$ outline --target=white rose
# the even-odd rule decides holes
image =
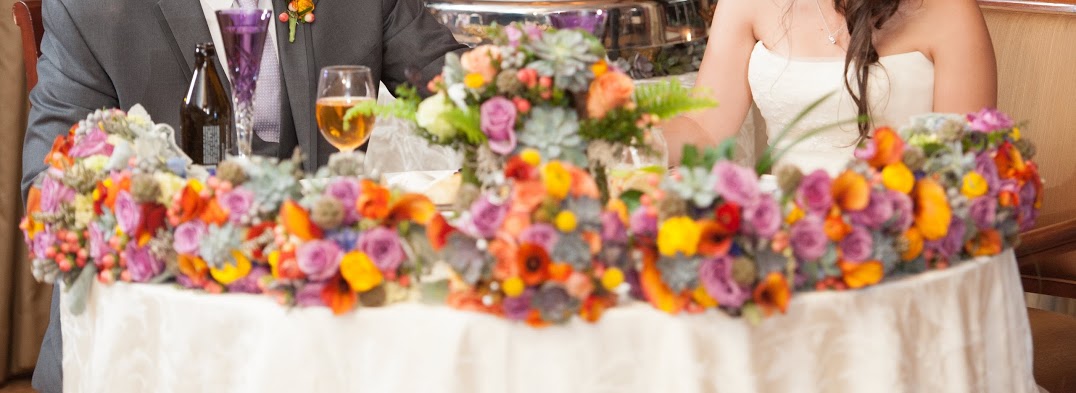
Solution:
[[[83,164],[86,168],[94,172],[100,173],[105,171],[105,169],[109,162],[110,158],[104,155],[94,155],[84,159]]]
[[[157,202],[163,205],[169,205],[173,203],[174,195],[178,194],[186,185],[186,181],[182,178],[170,173],[164,172],[156,172],[153,176],[158,184],[161,191],[158,197]]]
[[[450,108],[448,100],[444,94],[439,93],[426,99],[419,104],[416,114],[416,121],[419,127],[425,128],[428,132],[443,139],[447,139],[452,137],[458,132],[453,126],[443,119],[443,114]]]

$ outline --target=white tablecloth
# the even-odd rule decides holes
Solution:
[[[537,329],[484,315],[419,304],[404,304],[334,317],[325,309],[285,309],[266,297],[246,295],[208,295],[156,285],[95,285],[85,313],[76,316],[62,310],[65,392],[535,392],[677,392],[1037,392],[1032,374],[1030,332],[1013,253],[993,257],[856,292],[804,294],[794,298],[787,315],[768,318],[758,328],[718,313],[670,316],[638,304],[609,311],[597,325],[576,322],[566,326]]]

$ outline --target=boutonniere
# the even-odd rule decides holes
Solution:
[[[315,6],[312,0],[294,0],[289,2],[287,11],[280,13],[279,20],[283,23],[289,23],[289,42],[294,42],[296,28],[298,24],[309,24],[314,22],[315,18],[313,13]]]

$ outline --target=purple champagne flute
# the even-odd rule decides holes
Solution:
[[[269,24],[272,17],[272,11],[267,9],[246,9],[237,8],[216,11],[228,65],[228,73],[231,81],[236,135],[237,151],[240,156],[248,156],[252,155],[254,104],[255,89]]]

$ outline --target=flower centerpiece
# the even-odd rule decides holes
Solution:
[[[540,29],[536,26],[513,24],[505,27],[493,27],[489,35],[493,44],[479,46],[464,54],[448,53],[442,73],[429,83],[430,97],[421,100],[413,88],[400,89],[396,102],[382,106],[372,103],[361,104],[347,113],[348,117],[373,114],[393,116],[411,121],[431,143],[453,146],[466,154],[462,175],[466,183],[476,185],[497,185],[504,183],[503,170],[509,159],[526,149],[535,149],[544,159],[560,161],[591,170],[603,191],[606,187],[603,160],[588,159],[589,152],[631,147],[648,153],[647,135],[658,122],[683,112],[713,106],[714,102],[673,81],[636,88],[631,78],[606,60],[606,52],[597,38],[581,30]]]

